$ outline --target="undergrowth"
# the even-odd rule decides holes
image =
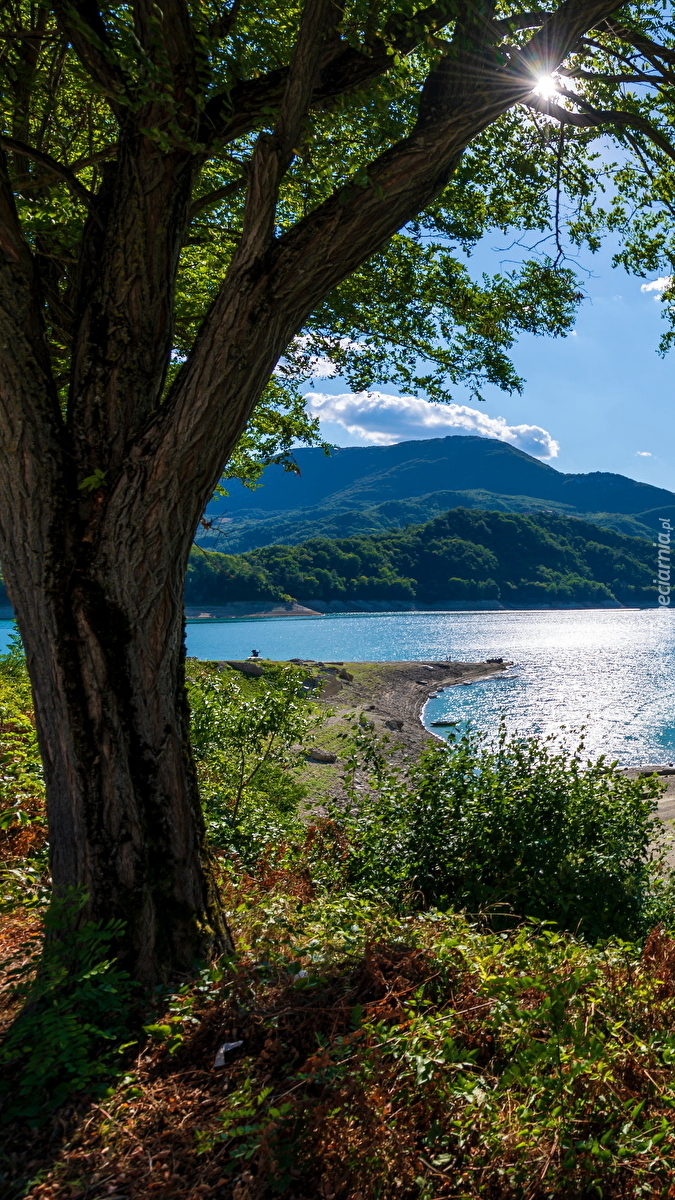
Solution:
[[[494,739],[472,730],[446,745],[434,744],[404,771],[390,767],[385,745],[381,746],[358,724],[353,728],[354,754],[348,763],[347,804],[330,812],[338,840],[335,879],[352,890],[384,896],[400,910],[413,911],[430,907],[490,913],[492,927],[509,928],[517,917],[535,917],[591,939],[640,936],[674,912],[669,888],[661,881],[664,828],[656,814],[656,801],[663,787],[656,776],[632,780],[603,757],[590,762],[584,754],[583,739],[571,751],[560,737],[535,738],[509,734],[502,726]],[[356,774],[365,760],[371,769],[366,787],[355,787]]]
[[[615,940],[595,946],[532,921],[500,934],[454,913],[429,912],[402,918],[385,905],[353,894],[300,901],[302,881],[286,876],[286,890],[267,891],[248,879],[226,890],[237,938],[238,957],[175,996],[129,1074],[93,1115],[69,1128],[67,1144],[42,1180],[22,1193],[36,1198],[120,1195],[136,1200],[149,1189],[163,1200],[209,1195],[235,1200],[312,1200],[316,1197],[375,1200],[451,1198],[541,1200],[550,1197],[662,1197],[675,1194],[675,939],[659,928],[640,946]],[[221,1068],[214,1066],[217,1051],[224,1046]]]
[[[8,651],[0,657],[0,911],[11,909],[17,902],[24,903],[28,892],[37,898],[44,883],[46,830],[43,774],[33,717],[33,702],[20,637],[15,633],[11,636]]]
[[[74,891],[62,899],[52,901],[44,915],[42,928],[15,949],[17,964],[5,974],[11,1000],[21,1008],[0,1045],[0,1109],[4,1121],[20,1117],[32,1122],[39,1121],[73,1094],[87,1092],[92,1096],[103,1096],[125,1049],[135,988],[127,976],[108,955],[110,946],[124,931],[120,922],[78,924],[77,917],[87,897]]]
[[[582,749],[498,734],[492,743],[471,733],[396,772],[385,744],[374,740],[366,717],[345,731],[343,800],[316,814],[295,769],[317,720],[300,671],[270,668],[253,681],[191,662],[189,672],[195,750],[208,828],[237,953],[166,995],[158,995],[140,1020],[139,998],[108,952],[120,928],[77,925],[78,896],[47,909],[45,944],[34,924],[45,900],[44,852],[36,842],[25,855],[5,858],[4,909],[31,913],[33,936],[14,940],[5,993],[16,1005],[0,1051],[7,1125],[0,1157],[2,1195],[57,1200],[110,1196],[138,1200],[149,1190],[162,1200],[216,1196],[226,1200],[435,1200],[544,1200],[549,1197],[675,1196],[675,911],[672,888],[659,860],[655,779],[629,781],[607,761],[587,762]],[[25,670],[16,647],[0,661],[0,702],[6,688],[10,715],[3,724],[7,829],[37,828],[42,816],[22,818],[21,795],[41,795]],[[134,1012],[137,1045],[128,1045],[130,1013]]]

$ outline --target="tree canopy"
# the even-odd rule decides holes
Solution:
[[[467,383],[478,394],[486,381],[509,390],[522,386],[507,353],[519,331],[560,335],[569,331],[584,291],[570,261],[575,244],[585,241],[595,250],[604,231],[620,231],[624,242],[618,258],[634,271],[669,270],[673,260],[672,71],[675,60],[669,4],[597,5],[607,15],[558,70],[555,80],[535,90],[551,64],[538,28],[549,14],[522,12],[518,4],[359,4],[326,6],[326,20],[333,23],[314,95],[299,119],[280,181],[272,224],[277,241],[335,195],[378,189],[368,165],[409,134],[423,101],[432,109],[433,92],[464,55],[481,52],[521,93],[519,106],[507,109],[469,142],[443,190],[314,306],[279,364],[229,462],[228,473],[255,479],[256,466],[300,439],[317,440],[317,424],[305,414],[298,388],[322,364],[333,363],[355,390],[387,382],[443,400],[453,383]],[[125,127],[141,112],[149,153],[193,152],[193,169],[177,264],[174,320],[167,314],[161,394],[166,395],[188,356],[241,240],[252,158],[257,141],[271,132],[300,26],[302,5],[237,3],[226,9],[217,3],[100,6],[17,2],[3,6],[2,145],[22,227],[33,250],[44,299],[51,364],[62,405],[67,408],[78,280],[86,237],[96,237],[91,220],[117,164]],[[473,279],[462,256],[491,228],[544,234],[538,252],[496,278]],[[609,136],[629,153],[614,163],[597,149],[598,133]],[[189,134],[180,107],[192,95]],[[557,17],[563,21],[575,5],[560,5]],[[607,184],[612,198],[604,207],[598,200]]]
[[[318,601],[397,601],[433,604],[462,600],[489,600],[515,604],[655,605],[653,544],[559,514],[524,515],[459,508],[420,525],[381,535],[360,535],[344,538],[313,537],[296,546],[271,545],[238,556],[194,549],[190,558],[185,596],[188,604],[226,604],[230,601],[291,598],[309,604]]]

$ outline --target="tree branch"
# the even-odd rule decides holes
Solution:
[[[582,79],[593,82],[602,82],[612,84],[616,83],[657,84],[664,82],[664,77],[673,78],[671,73],[650,76],[640,72],[636,74],[609,74],[595,73],[578,69],[567,72],[562,77],[572,79]]]
[[[584,108],[584,113],[575,113],[543,97],[528,97],[525,102],[530,108],[549,116],[562,123],[584,128],[612,125],[621,129],[633,129],[642,133],[672,159],[675,160],[675,148],[667,138],[644,118],[636,114],[621,110],[597,110],[571,93],[566,93],[561,89],[560,94],[572,99]]]
[[[256,241],[257,255],[240,243],[224,282],[202,326],[192,352],[160,410],[152,418],[133,451],[130,464],[155,462],[147,486],[153,496],[166,463],[195,486],[186,502],[197,507],[183,518],[196,526],[202,507],[280,355],[319,302],[417,213],[424,209],[441,193],[466,146],[510,107],[531,98],[534,82],[531,64],[538,60],[542,69],[554,70],[584,32],[619,7],[617,0],[569,0],[562,5],[568,24],[555,20],[551,29],[543,28],[523,51],[523,63],[482,62],[475,69],[472,92],[465,89],[461,103],[442,118],[418,128],[359,172],[359,182],[349,181],[275,242]],[[111,514],[119,500],[111,497]]]
[[[605,0],[586,0],[585,4],[577,0],[564,0],[557,10],[541,27],[524,48],[513,55],[511,70],[525,74],[535,79],[543,73],[550,73],[572,52],[581,37],[608,19],[623,4]]]
[[[444,27],[457,15],[457,0],[443,0],[419,11],[412,18],[396,13],[387,24],[384,38],[371,38],[366,53],[353,47],[346,40],[338,39],[326,47],[319,78],[312,97],[312,107],[321,107],[350,91],[368,84],[391,68],[393,51],[403,55],[411,54],[431,33]],[[280,103],[288,74],[288,67],[283,67],[259,79],[240,81],[229,92],[213,97],[205,107],[201,138],[207,145],[217,142],[224,144],[252,131],[265,116],[267,111]]]
[[[74,172],[116,157],[118,153],[118,143],[111,143],[94,154],[83,157],[74,161],[70,166],[70,170]]]
[[[338,14],[333,0],[305,0],[298,38],[272,135],[260,134],[251,160],[241,243],[241,250],[258,242],[257,253],[272,237],[279,185],[292,160],[295,143],[298,139],[311,102],[320,68],[321,54],[325,41],[335,25]]]
[[[493,24],[495,30],[505,35],[518,31],[543,25],[553,14],[549,11],[540,10],[521,14],[515,14],[509,17],[494,21]]]
[[[631,57],[627,54],[624,54],[614,48],[610,48],[594,38],[582,37],[579,42],[580,46],[587,47],[599,51],[605,55],[626,64],[633,70],[639,70],[634,61],[635,56]],[[653,65],[657,71],[661,69],[658,63]]]
[[[42,152],[16,139],[0,134],[0,143],[4,148],[19,154],[36,162],[66,183],[69,188],[78,199],[84,203],[90,212],[95,213],[94,196],[77,178],[68,166],[60,163],[49,155]]]
[[[644,153],[642,148],[637,140],[630,133],[626,133],[626,139],[631,146],[639,161],[644,172],[653,184],[656,182],[656,178],[649,162]],[[671,215],[675,217],[675,204],[671,201],[661,192],[659,199]]]
[[[110,43],[107,29],[95,0],[53,0],[53,7],[60,25],[86,70],[108,100],[115,115],[121,115],[120,102],[128,91],[127,80]]]
[[[209,36],[215,38],[223,38],[229,34],[235,23],[241,7],[241,0],[233,0],[231,6],[222,15],[210,23],[208,30]]]
[[[22,231],[9,178],[4,150],[0,146],[0,342],[3,346],[3,353],[0,357],[0,404],[7,426],[1,428],[0,449],[6,449],[7,439],[15,436],[12,430],[20,430],[22,412],[45,415],[44,405],[54,410],[56,397],[45,335],[38,273],[34,258]]]
[[[490,76],[494,68],[494,49],[501,36],[492,19],[496,5],[491,1],[479,6],[466,5],[464,15],[457,20],[452,41],[439,63],[429,72],[420,97],[417,126],[444,119],[454,106],[461,104],[465,93],[470,93],[475,89],[476,77],[484,71]]]
[[[163,0],[160,8],[153,0],[133,0],[134,21],[140,42],[150,59],[159,67],[165,66],[173,77],[174,88],[183,100],[186,86],[196,94],[200,90],[195,57],[195,33],[190,13],[185,0]]]
[[[628,27],[606,20],[605,25],[605,30],[612,35],[630,44],[650,62],[653,57],[675,65],[675,50],[665,47],[638,33],[633,32]]]
[[[243,189],[246,185],[246,177],[242,177],[208,193],[193,202],[188,211],[188,223],[192,221],[202,210],[225,199]]]
[[[471,89],[465,88],[460,103],[442,118],[418,128],[379,157],[278,239],[268,237],[268,227],[260,216],[249,237],[241,239],[225,279],[204,320],[189,358],[175,379],[163,403],[152,405],[141,426],[138,414],[106,497],[106,525],[115,530],[121,517],[144,526],[150,513],[162,512],[163,538],[178,540],[194,530],[205,505],[280,356],[317,305],[410,219],[430,205],[443,191],[466,146],[515,104],[528,102],[540,71],[553,71],[577,45],[579,37],[620,6],[617,0],[565,0],[561,7],[567,22],[553,18],[506,64],[495,56],[482,59],[473,70]],[[133,515],[129,510],[129,495],[135,496]]]

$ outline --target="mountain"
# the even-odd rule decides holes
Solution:
[[[594,526],[580,519],[551,513],[524,515],[458,507],[423,524],[375,536],[357,536],[335,539],[316,537],[297,545],[270,545],[242,555],[228,555],[194,549],[191,556],[186,591],[186,603],[221,605],[243,600],[296,600],[301,604],[335,610],[364,607],[439,607],[467,602],[518,607],[588,606],[592,607],[655,606],[654,549],[651,542]]]
[[[577,510],[636,514],[664,504],[675,505],[675,493],[611,473],[565,474],[506,443],[491,439],[458,435],[443,438],[402,442],[392,446],[338,448],[328,457],[318,448],[303,448],[294,452],[300,475],[285,472],[282,466],[272,465],[264,470],[261,487],[252,492],[233,481],[229,486],[230,496],[210,506],[210,511],[238,512],[244,509],[267,513],[294,510],[328,502],[343,509],[365,507],[391,499],[402,499],[444,490],[459,491],[481,489],[497,494],[524,496],[560,502]]]
[[[228,486],[230,496],[213,501],[206,512],[214,527],[200,532],[196,540],[203,546],[240,552],[277,542],[293,545],[312,536],[336,537],[380,532],[429,519],[454,506],[526,513],[547,510],[583,517],[600,526],[634,536],[651,537],[660,516],[675,511],[675,493],[608,472],[581,474],[564,473],[505,443],[490,439],[459,435],[436,439],[409,441],[390,446],[336,448],[329,458],[313,447],[295,451],[299,476],[271,464],[263,473],[261,486],[252,492],[233,480]]]

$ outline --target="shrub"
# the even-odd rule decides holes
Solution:
[[[642,932],[652,905],[656,867],[648,848],[663,834],[654,802],[662,787],[656,778],[632,781],[602,757],[594,762],[583,760],[583,743],[572,753],[553,740],[509,736],[503,728],[494,745],[475,731],[427,751],[407,779],[391,773],[380,760],[366,793],[352,793],[352,806],[346,814],[333,813],[350,846],[342,868],[345,884],[388,895],[397,905],[490,912],[493,923],[513,923],[510,914],[547,920],[592,939],[612,936],[635,936]]]
[[[34,723],[32,695],[20,635],[14,630],[7,652],[0,656],[0,911],[14,907],[16,903],[25,903],[29,893],[43,893],[46,882],[46,828],[43,772]]]
[[[294,769],[303,761],[302,743],[318,720],[307,698],[307,673],[292,667],[268,667],[262,679],[240,679],[205,664],[190,664],[188,688],[191,711],[191,734],[209,840],[218,849],[235,853],[240,864],[250,870],[271,845],[277,849],[289,838],[302,839],[303,828],[298,808],[307,793],[294,776]]]
[[[675,941],[661,930],[654,931],[644,949],[617,940],[598,947],[530,922],[501,935],[451,913],[397,917],[387,905],[345,892],[299,905],[296,898],[268,892],[254,902],[248,887],[232,895],[240,956],[225,968],[220,1002],[206,1012],[213,1048],[222,1040],[242,1040],[223,1072],[210,1086],[215,1104],[204,1103],[191,1157],[176,1155],[171,1183],[177,1196],[195,1181],[225,1195],[271,1197],[361,1196],[366,1200],[485,1200],[666,1197],[675,1177],[674,1089]],[[158,1120],[156,1064],[140,1082],[153,1106],[144,1148],[156,1154],[167,1144],[167,1125],[179,1146],[195,1092],[183,1059],[176,1067]],[[180,1052],[196,1065],[207,1063],[203,1028],[191,1036],[188,1022]],[[119,1107],[119,1126],[109,1126],[117,1148],[126,1109]]]

